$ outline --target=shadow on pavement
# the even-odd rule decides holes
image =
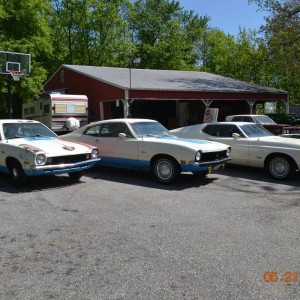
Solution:
[[[300,187],[300,172],[296,172],[295,177],[289,180],[278,180],[274,178],[273,178],[262,168],[249,167],[234,165],[227,164],[225,170],[221,172],[218,172],[218,174],[229,176],[229,177],[245,179],[257,181],[268,184],[273,185],[273,184],[289,186],[293,187]]]
[[[53,175],[42,176],[28,177],[28,183],[23,187],[16,187],[11,183],[10,178],[8,174],[0,174],[0,192],[13,193],[26,193],[34,191],[52,189],[63,188],[67,186],[73,186],[77,184],[84,184],[84,177],[79,181],[75,182],[70,179],[68,175],[61,175],[57,176]]]
[[[150,188],[165,190],[171,190],[173,191],[205,186],[218,179],[213,174],[207,175],[209,176],[203,178],[197,177],[190,173],[185,173],[181,174],[176,182],[172,184],[166,185],[158,183],[149,171],[143,171],[129,170],[114,168],[96,166],[89,170],[85,172],[85,176],[87,176],[96,180],[99,179],[112,182],[130,184]]]

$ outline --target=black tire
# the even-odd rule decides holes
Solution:
[[[12,183],[17,187],[19,187],[24,186],[27,182],[27,177],[22,167],[18,161],[14,160],[13,160],[8,163],[8,168],[9,170]]]
[[[279,155],[274,155],[269,158],[268,159],[265,166],[268,172],[272,177],[280,180],[284,180],[291,179],[294,175],[296,171],[296,166],[294,162],[290,157],[283,155],[277,154]]]
[[[180,167],[176,160],[170,157],[164,156],[163,156],[156,159],[155,160],[152,165],[152,172],[154,176],[159,183],[165,184],[169,184],[175,182],[179,175],[181,171],[180,172]]]
[[[197,171],[191,172],[195,175],[194,176],[202,178],[206,177],[209,173],[207,169],[206,171]]]
[[[68,174],[69,176],[72,181],[79,181],[81,177],[82,177],[84,172],[82,171],[77,171],[79,172],[69,173]]]

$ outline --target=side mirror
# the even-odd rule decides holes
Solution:
[[[237,133],[233,133],[232,136],[235,140],[236,139],[240,138],[240,135]]]
[[[126,138],[127,137],[125,133],[120,133],[117,135],[121,138]]]

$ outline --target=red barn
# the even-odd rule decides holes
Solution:
[[[288,92],[281,90],[252,84],[204,72],[188,71],[156,70],[71,65],[62,65],[45,84],[44,88],[46,92],[59,92],[69,94],[84,94],[88,96],[89,102],[89,121],[128,116],[149,118],[156,119],[169,128],[198,123],[202,124],[205,108],[219,108],[218,120],[223,121],[227,115],[236,114],[255,113],[256,105],[268,102],[283,102],[288,112]]]

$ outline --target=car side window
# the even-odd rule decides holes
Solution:
[[[5,137],[5,139],[12,139],[16,137],[18,132],[18,126],[17,126],[14,124],[3,124],[3,128]]]
[[[100,126],[98,125],[94,126],[93,126],[87,129],[84,133],[86,135],[97,137],[99,137],[100,130]]]
[[[251,118],[253,117],[245,116],[237,116],[233,118],[232,121],[248,122],[253,122],[255,121]]]
[[[238,133],[240,136],[244,136],[237,126],[229,124],[222,125],[220,124],[216,124],[210,127],[210,133],[206,132],[205,133],[209,134],[215,137],[230,138],[232,138],[232,134],[234,133]],[[208,127],[204,128],[207,129],[207,128]]]
[[[203,132],[209,135],[214,135],[212,133],[214,125],[209,124],[201,130],[203,131]]]
[[[232,120],[233,121],[243,121],[242,117],[235,116],[237,117],[233,117]]]
[[[242,121],[249,122],[254,122],[254,120],[250,117],[244,117]]]
[[[132,135],[128,127],[125,123],[106,123],[102,124],[100,132],[100,137],[118,137],[120,132],[126,134],[126,136],[132,137]]]
[[[213,136],[220,137],[227,137],[228,135],[226,131],[226,127],[228,126],[216,125],[215,124],[213,132]]]
[[[240,137],[244,137],[244,135],[239,128],[235,125],[229,125],[228,127],[227,134],[228,132],[228,137],[232,137],[233,134],[236,133],[240,135]]]

